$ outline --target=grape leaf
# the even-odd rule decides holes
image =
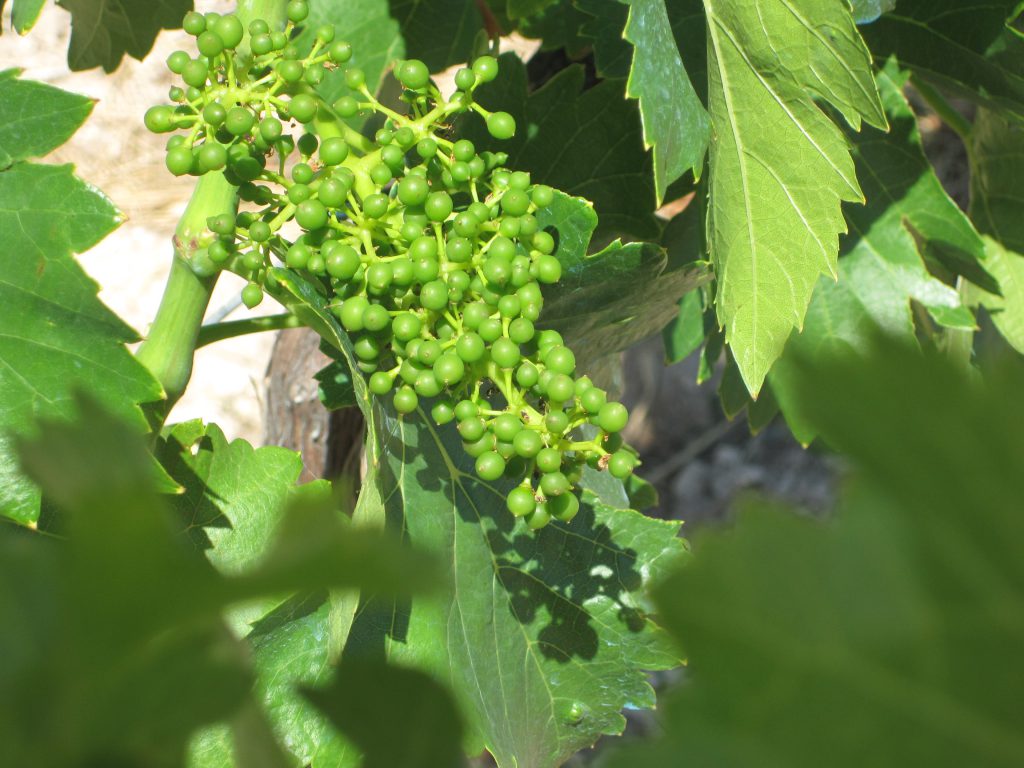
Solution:
[[[71,13],[72,32],[68,53],[68,64],[72,70],[77,71],[102,66],[106,72],[112,72],[120,63],[125,53],[141,61],[149,52],[160,30],[180,28],[184,14],[193,8],[192,0],[58,0],[58,4]]]
[[[95,102],[90,98],[67,92],[42,83],[18,79],[19,70],[12,69],[0,72],[0,172],[15,162],[44,156],[68,140],[90,114]]]
[[[844,135],[811,98],[831,103],[856,130],[862,120],[884,129],[885,119],[873,80],[868,52],[860,38],[847,5],[841,0],[803,0],[771,1],[705,0],[709,32],[709,106],[717,138],[710,151],[709,245],[718,280],[717,313],[748,389],[755,395],[793,329],[800,327],[819,274],[835,275],[839,233],[845,230],[839,203],[862,200]]]
[[[827,523],[752,503],[729,533],[711,533],[695,544],[694,559],[655,590],[661,616],[689,653],[688,680],[666,704],[663,741],[621,753],[610,765],[637,768],[676,764],[681,754],[694,764],[722,766],[880,766],[1015,766],[1024,759],[1019,710],[1024,678],[1004,671],[1016,667],[1016,651],[1024,641],[1024,565],[1017,546],[1024,532],[1018,501],[1024,492],[1022,376],[1019,368],[984,382],[950,363],[889,342],[866,357],[805,360],[800,390],[815,426],[861,468],[861,483]]]
[[[557,3],[560,0],[507,0],[506,10],[509,18],[515,20],[541,13],[549,7]]]
[[[601,473],[572,524],[553,524],[539,533],[531,533],[505,511],[503,500],[511,481],[495,485],[477,480],[452,424],[435,430],[423,412],[403,419],[379,401],[370,401],[360,377],[356,377],[356,394],[368,422],[368,473],[354,519],[361,525],[397,527],[409,543],[449,564],[451,585],[443,594],[401,603],[367,598],[356,612],[343,659],[385,653],[397,664],[428,672],[453,691],[475,741],[487,746],[501,765],[554,766],[602,734],[622,731],[621,707],[652,707],[653,693],[640,670],[672,667],[679,661],[665,646],[660,630],[647,618],[643,586],[685,553],[676,523],[661,522],[609,504],[626,500],[620,483],[598,490],[610,481]],[[313,319],[321,333],[352,359],[347,340],[319,294],[289,272],[277,271],[278,282],[291,296],[281,298]]]
[[[478,146],[509,153],[508,167],[531,172],[534,180],[592,201],[600,220],[597,237],[605,242],[620,234],[640,238],[656,238],[660,228],[653,214],[655,198],[650,159],[643,146],[641,123],[635,102],[625,100],[622,82],[606,80],[583,92],[584,69],[575,65],[562,70],[537,91],[529,94],[526,70],[522,62],[510,53],[500,57],[501,76],[477,90],[478,101],[490,111],[503,110],[513,115],[518,126],[515,138],[498,142],[489,136],[482,120],[474,116],[461,122],[460,131]]]
[[[940,87],[948,88],[962,96],[1021,118],[1024,114],[1024,78],[1020,64],[1024,57],[1024,41],[1019,33],[1007,26],[1008,19],[1016,15],[1019,3],[1015,0],[900,0],[895,10],[863,29],[863,34],[877,60],[882,61],[895,54],[901,64]]]
[[[674,38],[664,0],[630,0],[629,16],[622,36],[634,46],[632,65],[626,88],[626,96],[638,99],[644,128],[644,144],[652,150],[657,204],[661,203],[669,185],[690,169],[699,178],[710,137],[710,120],[687,75]]]
[[[0,303],[4,332],[0,339],[0,514],[27,524],[36,520],[40,502],[38,490],[18,472],[8,433],[24,434],[39,416],[70,415],[72,394],[77,388],[90,391],[115,413],[143,427],[145,423],[137,403],[156,401],[163,395],[160,386],[123,346],[138,336],[96,299],[97,287],[72,258],[73,253],[85,251],[118,225],[122,215],[99,191],[74,176],[71,166],[51,166],[17,162],[0,172],[0,242],[4,243],[0,284]],[[35,128],[30,138],[20,127],[4,133],[4,152],[11,158],[26,157],[61,143],[67,136],[73,117],[84,118],[88,111],[41,85],[38,94],[46,109],[65,104],[60,117]],[[0,80],[0,88],[24,94],[9,74]]]
[[[45,4],[45,0],[14,0],[12,10],[12,25],[18,34],[24,35],[30,31],[37,21]],[[4,3],[0,3],[1,10]]]
[[[1024,354],[1024,255],[1024,206],[1021,199],[1021,176],[1024,172],[1024,151],[1021,144],[1024,134],[1019,124],[1008,120],[991,110],[979,109],[971,134],[972,150],[969,156],[971,167],[971,191],[970,214],[980,231],[992,236],[986,239],[989,271],[997,278],[1001,295],[976,288],[975,294],[979,301],[989,312],[995,325],[1010,344]]]
[[[920,246],[938,245],[980,265],[986,263],[984,244],[972,224],[945,192],[923,150],[915,117],[901,92],[907,77],[891,61],[877,77],[891,130],[887,133],[871,128],[850,136],[858,175],[863,185],[868,205],[851,207],[846,211],[851,233],[842,240],[838,283],[827,277],[818,282],[801,333],[791,336],[785,352],[769,376],[772,392],[798,439],[809,444],[815,434],[801,415],[800,400],[796,393],[797,359],[836,350],[864,353],[878,326],[912,344],[917,331],[910,302],[918,302],[939,326],[969,330],[975,327],[973,316],[956,290],[930,274],[919,252]]]

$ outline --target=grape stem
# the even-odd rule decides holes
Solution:
[[[306,326],[295,314],[287,313],[280,314],[207,324],[201,326],[197,338],[196,349],[223,340],[250,334]]]

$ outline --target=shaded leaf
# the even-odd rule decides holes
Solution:
[[[879,327],[913,345],[917,329],[911,303],[918,302],[939,326],[969,330],[975,328],[973,313],[963,304],[959,292],[930,274],[919,252],[922,247],[940,246],[982,269],[986,262],[984,244],[972,225],[943,188],[923,150],[917,122],[901,91],[906,78],[892,61],[877,77],[891,128],[889,134],[871,128],[851,137],[856,165],[868,201],[866,206],[851,207],[846,211],[851,233],[843,239],[838,284],[828,277],[820,279],[800,334],[794,334],[769,378],[774,395],[798,439],[808,444],[815,435],[800,413],[801,404],[795,390],[798,373],[794,359],[840,351],[863,353]]]
[[[877,60],[883,61],[894,54],[901,64],[940,87],[951,89],[959,95],[1020,117],[1024,116],[1024,76],[1021,71],[1021,62],[1024,58],[1024,42],[1019,33],[1007,27],[1007,20],[1017,13],[1018,0],[900,0],[895,10],[885,15],[876,22],[863,28],[863,34]]]
[[[891,12],[896,6],[896,0],[852,0],[854,17],[858,24],[863,24],[872,22],[885,13]]]
[[[889,341],[863,358],[805,359],[799,388],[814,427],[861,468],[861,480],[829,523],[751,502],[733,531],[709,534],[697,543],[694,559],[654,592],[661,616],[688,652],[688,680],[667,703],[664,740],[622,753],[611,765],[635,768],[669,765],[682,754],[696,764],[723,766],[881,766],[1014,766],[1024,760],[1024,742],[1018,726],[1024,680],[1004,670],[1015,668],[1015,651],[1024,641],[1024,571],[1018,545],[1024,529],[1018,502],[1024,492],[1024,441],[1017,426],[1024,418],[1020,394],[1024,381],[1019,369],[984,382],[938,358],[930,359]]]
[[[636,103],[624,99],[623,82],[606,80],[583,92],[584,72],[581,66],[571,66],[561,71],[538,90],[529,94],[525,67],[516,56],[507,53],[500,58],[501,76],[477,90],[478,101],[487,109],[508,111],[517,121],[516,137],[500,143],[489,136],[482,120],[475,116],[463,120],[459,131],[477,145],[509,153],[508,167],[531,172],[533,180],[592,201],[601,223],[597,236],[603,243],[619,234],[640,238],[656,238],[660,228],[654,216],[655,196],[649,156],[644,150],[641,125]]]
[[[38,19],[45,4],[45,0],[13,0],[12,15],[12,25],[18,34],[24,35],[30,31]],[[0,3],[1,8],[4,3]]]
[[[106,72],[112,72],[120,63],[125,53],[141,61],[149,52],[160,30],[180,28],[184,14],[193,8],[192,0],[58,0],[58,4],[71,13],[72,33],[68,53],[68,64],[72,70],[77,71],[102,66]]]
[[[885,119],[873,80],[868,52],[860,38],[847,5],[841,0],[791,0],[787,2],[705,0],[709,32],[709,106],[717,137],[710,154],[709,246],[718,279],[717,312],[748,389],[755,395],[794,327],[800,328],[815,285],[821,274],[835,275],[839,233],[845,231],[840,202],[863,200],[846,142],[840,129],[823,113],[810,94],[833,105],[856,130],[862,119],[884,129]]]
[[[416,670],[399,668],[379,662],[364,661],[354,664],[345,662],[337,668],[331,686],[305,690],[305,696],[327,715],[335,726],[350,737],[363,753],[362,768],[455,768],[463,764],[461,744],[461,723],[450,694],[429,676]]]
[[[19,70],[0,71],[0,172],[15,162],[43,156],[60,146],[71,136],[90,114],[95,101],[86,97],[64,91],[42,83],[18,79]]]

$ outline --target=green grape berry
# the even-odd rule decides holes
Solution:
[[[494,138],[501,140],[506,140],[513,137],[516,130],[516,126],[514,118],[508,112],[496,112],[487,117],[486,123],[488,131]]]

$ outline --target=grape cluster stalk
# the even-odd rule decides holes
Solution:
[[[445,100],[422,61],[411,59],[395,63],[404,112],[385,107],[371,92],[347,42],[336,39],[333,26],[320,26],[308,51],[294,43],[296,28],[309,14],[307,2],[291,0],[283,31],[255,19],[246,30],[235,15],[188,13],[183,28],[196,38],[198,56],[175,50],[166,64],[184,83],[169,90],[170,105],[152,106],[144,117],[149,130],[174,134],[167,143],[166,166],[175,175],[223,172],[252,210],[210,218],[208,235],[191,265],[204,276],[227,268],[248,280],[241,297],[249,308],[260,304],[274,280],[269,268],[283,264],[317,285],[351,340],[357,364],[373,396],[389,399],[400,417],[427,410],[437,426],[453,422],[481,480],[519,479],[507,497],[507,509],[535,530],[555,519],[568,523],[579,511],[578,484],[585,464],[627,479],[637,460],[618,435],[627,423],[627,410],[585,376],[577,377],[575,356],[556,331],[536,329],[543,304],[542,286],[559,282],[562,272],[553,235],[539,226],[538,213],[554,203],[555,191],[505,167],[506,153],[478,152],[472,141],[449,139],[453,118],[475,111],[496,140],[514,136],[516,121],[506,112],[490,112],[474,101],[474,89],[498,76],[498,60],[483,54],[455,74],[455,94]],[[339,70],[349,92],[331,105],[321,99],[315,88],[333,70]],[[355,118],[376,118],[381,126],[370,140],[345,124]]]

